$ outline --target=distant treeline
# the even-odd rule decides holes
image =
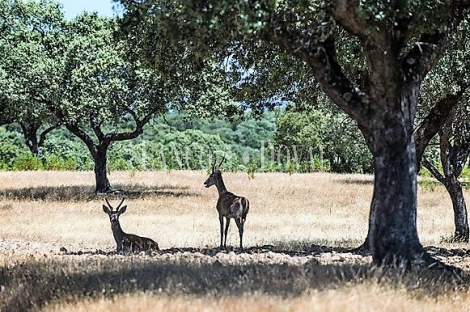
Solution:
[[[191,117],[183,113],[171,113],[157,117],[144,128],[144,133],[137,138],[132,140],[113,143],[108,153],[108,170],[178,170],[182,169],[207,170],[214,162],[216,157],[220,160],[225,156],[224,170],[253,172],[301,172],[324,171],[358,173],[372,172],[372,159],[360,134],[354,133],[354,128],[352,124],[345,125],[344,117],[330,116],[314,111],[308,114],[281,110],[271,112],[267,112],[258,118],[247,115],[230,120],[222,119],[204,119]],[[61,126],[49,133],[37,156],[33,155],[26,145],[20,127],[15,124],[0,127],[0,170],[93,170],[93,162],[83,142]],[[125,131],[130,125],[122,123],[119,130]]]

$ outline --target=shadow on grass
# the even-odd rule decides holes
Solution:
[[[347,178],[339,180],[340,183],[350,185],[373,185],[374,182],[373,179],[355,178]]]
[[[453,275],[442,271],[424,270],[406,273],[396,270],[379,268],[364,264],[322,264],[317,261],[309,261],[304,264],[272,264],[253,261],[245,264],[230,262],[223,264],[219,261],[205,262],[197,261],[196,255],[191,259],[180,257],[165,258],[164,254],[182,252],[200,252],[211,255],[221,252],[218,248],[193,249],[189,248],[173,248],[162,251],[160,256],[153,257],[132,255],[119,255],[98,251],[89,257],[76,256],[72,253],[63,256],[12,264],[0,268],[0,303],[1,311],[16,311],[39,310],[47,304],[71,299],[112,297],[117,294],[140,292],[163,293],[170,296],[185,295],[209,295],[215,297],[250,295],[254,293],[286,297],[297,296],[309,290],[324,290],[350,286],[363,283],[382,284],[415,292],[422,296],[436,296],[441,295],[452,289],[468,289],[469,276],[461,276],[457,278]],[[247,248],[246,253],[260,253],[265,252],[302,254],[308,251],[301,251],[278,249],[274,245]],[[342,251],[331,247],[331,251]]]
[[[0,190],[0,195],[3,199],[26,200],[64,201],[86,201],[96,199],[101,199],[105,197],[112,198],[121,198],[124,196],[127,198],[133,198],[162,197],[160,196],[169,197],[198,196],[198,194],[188,191],[189,187],[162,186],[150,188],[149,187],[136,184],[128,185],[117,185],[117,189],[124,190],[108,194],[95,194],[94,189],[87,186],[68,186],[46,187],[32,187],[16,189],[6,189]]]
[[[326,253],[352,253],[357,254],[353,248],[341,247],[333,247],[321,245],[292,242],[292,244],[287,243],[279,245],[266,245],[249,247],[242,249],[231,247],[227,247],[227,249],[213,248],[195,248],[191,247],[177,248],[178,247],[161,250],[161,253],[166,253],[173,254],[181,252],[199,253],[210,256],[214,256],[221,252],[233,252],[236,254],[243,254],[254,255],[266,253],[272,253],[280,255],[285,255],[293,257],[301,257]],[[365,256],[366,254],[359,254]]]
[[[207,247],[203,248],[189,247],[174,247],[160,250],[157,253],[161,255],[166,254],[174,255],[180,253],[197,253],[212,257],[220,253],[229,253],[253,255],[257,255],[265,253],[273,253],[279,255],[286,255],[292,257],[298,257],[313,256],[328,253],[347,253],[364,257],[370,256],[370,253],[354,247],[345,247],[331,246],[293,242],[276,245],[267,245],[255,246],[242,249],[231,247],[224,249],[217,247]],[[452,249],[430,246],[424,248],[431,256],[444,258],[449,257],[470,257],[470,249],[454,248]],[[116,255],[116,251],[104,251],[99,249],[94,251],[67,251],[62,254],[66,255]],[[136,254],[129,253],[131,256]]]
[[[356,252],[354,248],[340,247],[332,247],[328,246],[311,244],[308,247],[305,243],[299,244],[293,241],[291,246],[288,242],[279,246],[269,245],[255,246],[242,249],[231,247],[231,246],[224,249],[217,247],[207,247],[203,248],[189,247],[174,247],[166,249],[163,249],[155,253],[162,255],[166,254],[171,255],[182,253],[196,253],[212,257],[220,253],[232,253],[237,254],[256,255],[268,253],[279,255],[286,255],[292,257],[302,257],[316,255],[324,253],[350,253],[363,256],[367,256],[369,254]],[[62,254],[66,255],[116,255],[115,251],[108,252],[99,249],[94,251],[67,251]],[[134,255],[139,254],[130,252],[126,255]]]
[[[350,185],[373,185],[374,181],[373,179],[353,178],[347,178],[339,180],[340,183]],[[443,187],[442,183],[436,180],[430,179],[421,179],[419,180],[418,181],[418,185],[423,188],[426,189],[433,190],[440,187]]]
[[[352,267],[340,269],[332,266],[323,267],[320,271],[314,268],[279,265],[261,265],[253,264],[245,265],[197,264],[190,262],[180,261],[171,263],[137,258],[130,260],[115,258],[105,258],[97,260],[77,260],[70,262],[55,261],[46,263],[30,263],[2,272],[5,290],[0,293],[2,311],[23,311],[42,308],[46,303],[74,298],[91,297],[100,298],[117,294],[137,292],[160,292],[170,295],[190,295],[237,296],[256,292],[283,296],[300,294],[308,288],[323,289],[344,284],[359,276],[365,276],[367,271],[366,267]]]

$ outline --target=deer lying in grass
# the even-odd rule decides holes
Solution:
[[[204,183],[205,187],[208,188],[213,185],[215,185],[218,191],[219,196],[216,207],[219,215],[220,229],[221,239],[220,244],[220,248],[226,248],[227,234],[231,218],[235,219],[239,231],[240,243],[240,249],[243,249],[243,239],[244,225],[249,209],[249,202],[247,198],[235,195],[227,190],[223,181],[221,172],[219,168],[225,158],[223,158],[219,165],[214,164],[212,168],[212,172],[209,177]],[[225,231],[223,230],[224,224],[224,217],[226,220]]]
[[[120,207],[125,200],[124,197],[114,212],[113,208],[110,204],[106,198],[105,200],[108,205],[103,205],[103,211],[108,214],[111,223],[111,227],[113,234],[117,247],[117,252],[125,251],[129,250],[133,252],[140,251],[148,251],[153,250],[158,251],[159,247],[157,243],[153,240],[149,238],[137,236],[137,235],[125,233],[122,229],[119,222],[119,216],[126,211],[127,205]]]

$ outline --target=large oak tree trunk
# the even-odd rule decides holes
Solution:
[[[374,141],[374,168],[375,172],[374,189],[370,215],[369,242],[369,247],[372,254],[374,263],[378,265],[386,264],[407,265],[410,259],[420,259],[424,250],[419,241],[416,228],[416,195],[417,189],[415,148],[409,121],[405,116],[392,116],[382,121],[390,127],[380,127],[373,131]],[[392,124],[395,129],[391,130]]]
[[[107,193],[110,189],[110,184],[107,175],[107,147],[102,147],[97,149],[93,156],[94,162],[94,170],[95,176],[96,186],[95,193]]]

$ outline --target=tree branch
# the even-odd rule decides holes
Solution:
[[[451,141],[453,136],[453,126],[452,128],[453,121],[456,115],[457,110],[455,106],[450,110],[448,118],[445,121],[444,125],[439,133],[440,153],[440,157],[443,170],[444,176],[449,181],[454,179],[457,180],[458,176],[453,167],[451,161],[450,153],[452,149],[452,145]]]
[[[98,120],[96,111],[91,111],[89,115],[90,125],[98,139],[99,143],[103,141],[105,136],[101,128],[101,124]]]
[[[75,135],[83,141],[89,150],[93,157],[94,158],[96,157],[97,151],[97,147],[90,136],[78,126],[79,125],[73,124],[65,123],[66,128]]]
[[[67,118],[66,113],[62,110],[54,102],[50,100],[46,100],[45,103],[46,107],[55,115],[62,124],[64,124],[67,129],[83,141],[89,150],[93,157],[95,157],[97,153],[97,147],[94,143],[91,137],[84,131],[75,123],[71,123]]]
[[[460,0],[454,0],[448,7],[448,15],[450,17],[446,25],[440,30],[432,34],[428,33],[423,33],[417,41],[415,42],[413,47],[403,59],[402,64],[403,71],[406,78],[416,81],[421,81],[425,76],[436,64],[438,62],[449,45],[452,38],[452,34],[456,32],[458,27],[467,14],[466,11],[470,9],[470,4],[468,1]]]
[[[130,109],[127,109],[127,111],[133,118],[136,124],[136,128],[131,132],[119,133],[114,132],[114,133],[107,134],[105,137],[110,141],[122,141],[136,138],[137,137],[143,133],[143,127],[147,124],[158,109],[156,108],[154,109],[153,109],[141,119],[139,119],[136,113]]]
[[[437,169],[433,164],[432,165],[424,155],[422,158],[422,165],[429,170],[434,177],[441,183],[444,185],[447,183],[445,178],[444,177]]]
[[[362,41],[366,39],[366,34],[371,27],[358,15],[356,10],[357,6],[357,1],[353,0],[336,0],[329,8],[330,14],[334,17],[335,21],[348,31],[350,33],[358,37]]]
[[[268,39],[277,44],[280,48],[285,50],[304,61],[313,69],[315,76],[324,92],[342,109],[362,126],[368,127],[369,119],[367,118],[368,102],[363,99],[364,95],[346,76],[336,58],[336,54],[334,37],[331,35],[325,38],[320,38],[312,34],[306,34],[298,30],[293,29],[287,24],[272,17],[269,26]]]
[[[38,146],[42,146],[46,138],[47,134],[51,132],[53,130],[57,128],[62,124],[59,123],[57,123],[45,129],[40,135],[39,142],[38,141]]]
[[[449,94],[443,99],[437,102],[432,108],[429,113],[415,130],[416,153],[416,157],[418,168],[424,151],[431,140],[443,126],[447,120],[452,109],[456,107],[465,92],[470,85],[469,83],[463,83],[459,91],[455,94]]]

